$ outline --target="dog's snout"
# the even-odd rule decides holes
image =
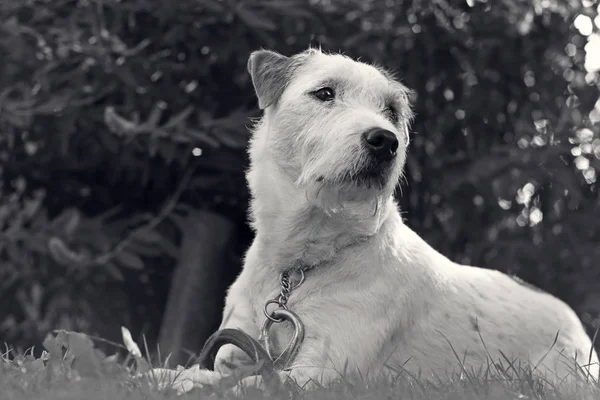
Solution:
[[[398,140],[393,132],[383,129],[375,128],[367,131],[363,134],[363,140],[366,146],[373,155],[382,161],[386,161],[392,159],[396,154],[399,144]]]

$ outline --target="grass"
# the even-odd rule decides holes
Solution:
[[[49,335],[44,342],[45,351],[39,359],[32,356],[32,352],[16,355],[9,351],[4,354],[0,369],[0,399],[5,400],[41,399],[46,400],[88,400],[187,399],[233,399],[237,398],[250,399],[311,399],[319,400],[332,399],[413,399],[417,400],[458,399],[499,399],[600,399],[600,387],[581,380],[569,385],[552,385],[515,360],[504,359],[488,363],[485,369],[468,371],[461,363],[457,354],[457,373],[444,378],[420,379],[403,371],[395,371],[394,379],[384,382],[361,380],[352,382],[340,375],[339,381],[313,390],[275,393],[268,395],[256,388],[248,388],[242,396],[238,397],[224,390],[213,388],[194,390],[178,397],[173,391],[160,391],[144,380],[132,378],[135,374],[147,371],[150,367],[148,360],[142,357],[139,348],[124,331],[125,346],[129,352],[128,356],[120,358],[116,355],[107,357],[94,347],[93,341],[86,335],[64,331]]]

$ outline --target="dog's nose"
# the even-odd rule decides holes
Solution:
[[[388,161],[395,157],[399,144],[395,134],[393,132],[383,129],[375,128],[367,131],[363,134],[363,140],[366,146],[373,155],[378,159],[382,161]]]

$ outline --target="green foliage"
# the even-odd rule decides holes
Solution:
[[[243,176],[249,119],[258,114],[245,63],[250,51],[265,46],[290,55],[313,44],[389,67],[418,94],[414,101],[417,116],[400,200],[408,224],[444,254],[455,260],[514,273],[568,301],[581,315],[590,329],[598,327],[600,271],[594,267],[600,255],[600,197],[596,183],[600,162],[600,126],[589,118],[600,113],[598,73],[583,70],[586,39],[571,24],[578,13],[596,17],[597,7],[593,1],[371,0],[324,1],[268,0],[254,2],[203,0],[160,1],[150,0],[33,0],[3,0],[0,5],[0,52],[3,62],[0,77],[0,152],[2,185],[2,303],[22,298],[1,314],[0,334],[14,340],[35,329],[38,333],[63,324],[62,316],[80,308],[75,329],[94,331],[88,322],[99,307],[93,299],[113,297],[108,314],[128,318],[133,312],[124,299],[138,280],[173,253],[175,235],[168,225],[150,222],[172,195],[185,171],[196,169],[177,201],[223,212],[243,224],[247,197]],[[148,232],[120,246],[130,229],[150,224]],[[116,327],[129,322],[103,319],[101,325]],[[101,216],[117,206],[122,212],[109,218]],[[142,304],[148,298],[140,294],[135,301]],[[81,296],[81,287],[90,288],[87,296]],[[249,238],[240,237],[242,248]]]

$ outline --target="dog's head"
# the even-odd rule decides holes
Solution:
[[[297,187],[305,190],[308,199],[318,205],[328,208],[341,207],[345,202],[369,201],[391,196],[402,174],[408,142],[408,129],[412,114],[409,102],[410,91],[381,68],[355,61],[340,54],[325,54],[318,50],[311,49],[290,57],[264,50],[253,52],[248,61],[248,68],[257,95],[260,108],[265,110],[265,115],[256,128],[252,142],[251,158],[270,158]]]

